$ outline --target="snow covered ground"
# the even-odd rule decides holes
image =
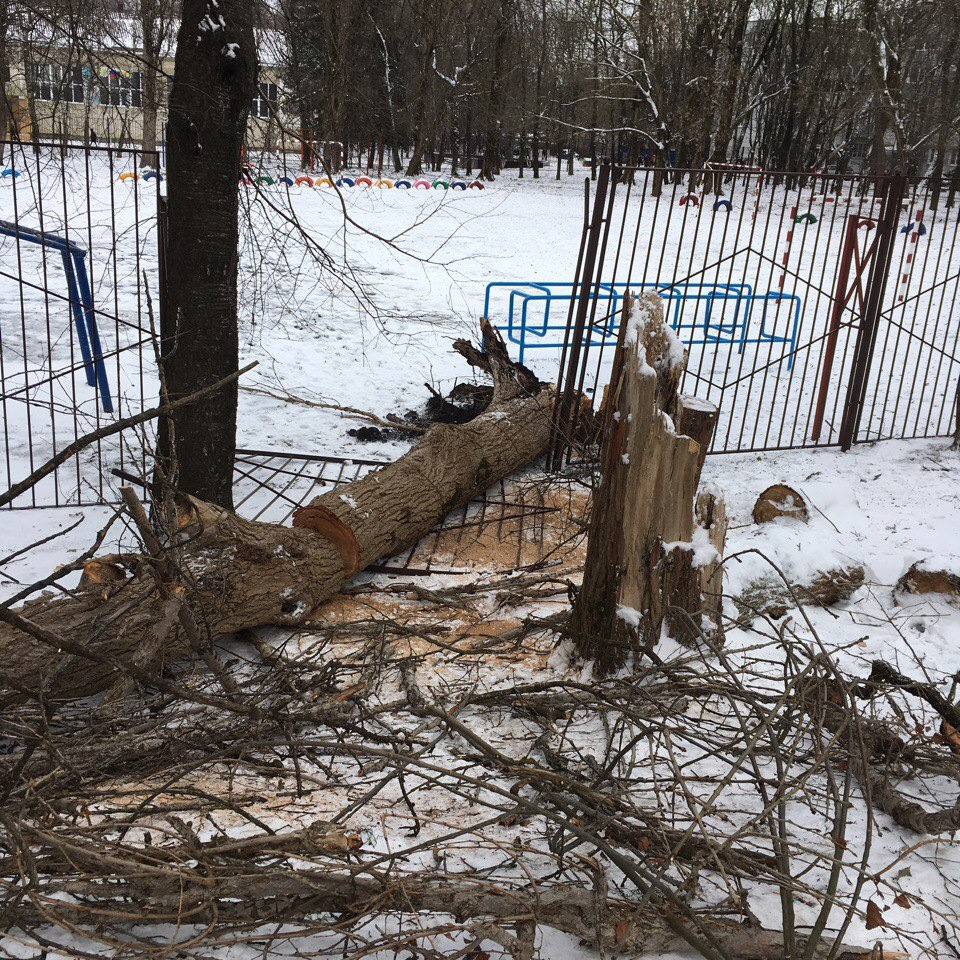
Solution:
[[[506,176],[484,191],[282,191],[249,202],[251,224],[241,251],[242,361],[260,361],[246,384],[278,395],[286,393],[316,403],[358,407],[382,416],[420,406],[430,395],[425,382],[442,391],[472,374],[449,347],[454,338],[474,335],[487,282],[509,278],[554,279],[569,275],[577,258],[583,205],[581,178],[531,181]],[[812,628],[851,675],[867,676],[871,661],[880,657],[913,676],[923,676],[945,689],[960,670],[960,611],[944,597],[904,600],[892,587],[912,562],[925,558],[960,569],[960,458],[943,438],[860,445],[845,455],[833,449],[712,456],[704,475],[720,489],[731,510],[726,590],[733,597],[770,571],[766,556],[793,579],[842,565],[863,565],[867,580],[848,602],[831,610],[807,608]],[[241,446],[392,460],[408,447],[404,441],[361,442],[346,433],[364,422],[323,407],[292,404],[260,392],[243,392],[240,409]],[[99,507],[19,510],[0,514],[0,596],[6,597],[87,548],[111,511]],[[137,205],[152,197],[153,186],[118,184],[113,205],[107,185],[92,193],[94,216],[86,234],[92,250],[115,249],[116,257],[96,258],[95,288],[122,290],[114,308],[122,320],[136,319],[135,249],[149,251],[155,237],[136,233]],[[936,955],[935,915],[955,913],[955,892],[960,879],[955,849],[946,843],[926,845],[912,861],[913,875],[897,872],[897,888],[932,911],[893,907],[896,922],[931,955]],[[778,481],[797,488],[811,506],[810,523],[778,522],[758,527],[751,522],[751,509],[759,491]],[[110,367],[115,382],[131,405],[152,401],[151,357],[130,350]],[[878,872],[898,859],[915,839],[884,821],[870,862]],[[64,417],[77,393],[86,429],[99,417],[92,393],[78,375],[53,400]],[[9,480],[22,476],[29,464],[23,441],[24,422],[11,406],[4,427],[14,438]],[[28,307],[26,371],[40,370],[46,326],[37,326],[39,301]],[[19,332],[20,303],[8,276],[0,279],[0,318]],[[540,957],[589,955],[570,939],[548,932],[538,946]],[[728,634],[728,654],[748,660],[757,637],[746,629]],[[364,842],[374,847],[402,842],[396,832],[370,824]],[[544,378],[556,373],[556,353],[539,350],[530,360]],[[778,917],[774,893],[751,905],[766,920]],[[70,362],[61,320],[52,365]],[[573,675],[558,656],[541,664],[543,675]],[[0,193],[0,219],[11,217],[13,188],[7,183]],[[106,335],[132,342],[139,332],[113,322]],[[497,680],[523,681],[525,674],[508,670]],[[876,896],[891,898],[894,889],[878,885]],[[400,801],[391,793],[383,794],[384,809]],[[146,257],[149,283],[155,284],[155,268]],[[16,555],[45,536],[54,540]],[[81,199],[68,194],[66,202],[82,209]],[[870,939],[861,927],[852,940]]]

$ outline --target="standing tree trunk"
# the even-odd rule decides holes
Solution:
[[[167,4],[162,0],[140,0],[139,12],[142,42],[142,148],[145,152],[157,151],[157,125],[160,97],[165,91],[165,84],[161,83],[162,72],[161,65],[161,50],[167,30]]]
[[[237,290],[238,248],[238,194],[241,154],[257,71],[251,0],[184,0],[170,104],[169,178],[168,183],[169,237],[167,258],[169,330],[162,330],[162,363],[170,399],[185,395],[238,369]],[[236,442],[237,387],[235,382],[217,394],[179,409],[161,431],[161,461],[182,492],[226,508],[232,508],[233,465]]]
[[[504,104],[504,67],[509,30],[509,20],[506,8],[506,0],[500,0],[495,5],[496,16],[494,30],[494,48],[493,61],[490,76],[487,123],[480,179],[492,181],[500,170],[501,130]]]

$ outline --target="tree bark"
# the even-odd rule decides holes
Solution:
[[[170,104],[169,178],[168,183],[169,237],[167,260],[169,316],[175,329],[163,332],[161,359],[170,399],[194,392],[198,386],[238,369],[237,290],[238,246],[238,180],[247,119],[258,73],[251,0],[184,0]],[[237,389],[235,384],[220,393],[178,411],[161,432],[161,460],[181,491],[222,507],[231,508],[236,426]]]
[[[701,444],[675,430],[683,404],[678,392],[687,356],[663,322],[663,302],[656,294],[648,294],[635,301],[625,296],[623,321],[624,338],[617,350],[605,414],[600,485],[595,489],[583,583],[568,626],[581,658],[592,661],[600,675],[622,668],[631,652],[654,649],[664,624],[681,640],[690,640],[700,626],[701,578],[693,544],[694,522],[693,503],[702,463]]]
[[[413,450],[392,464],[353,483],[320,496],[295,514],[293,528],[249,521],[215,505],[192,498],[182,503],[179,530],[166,545],[165,565],[179,572],[179,582],[158,588],[155,564],[146,556],[108,556],[87,564],[85,582],[72,594],[34,599],[12,616],[0,610],[0,686],[28,688],[61,699],[93,694],[122,678],[144,679],[141,674],[196,648],[178,621],[177,603],[189,602],[194,619],[208,631],[205,642],[259,625],[299,626],[317,606],[336,594],[345,580],[375,561],[413,545],[451,511],[541,455],[548,445],[554,393],[524,368],[511,363],[497,331],[483,323],[485,354],[462,342],[457,346],[470,362],[488,369],[494,380],[493,398],[486,411],[465,425],[434,425]]]

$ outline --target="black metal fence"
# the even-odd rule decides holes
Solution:
[[[83,435],[154,403],[157,385],[147,304],[148,289],[157,298],[157,207],[160,184],[155,155],[125,148],[44,146],[6,142],[0,182],[0,409],[3,459],[0,463],[0,486],[11,486]],[[131,431],[87,447],[10,505],[14,507],[70,505],[103,502],[110,497],[111,469],[143,471],[144,451],[140,436]]]
[[[561,384],[553,458],[554,465],[568,453],[577,393],[602,391],[618,337],[621,293],[655,290],[664,298],[666,317],[689,353],[683,392],[717,404],[721,414],[711,453],[722,453],[839,445],[845,449],[860,441],[941,435],[952,431],[957,392],[959,319],[956,308],[960,267],[960,207],[939,184],[920,178],[789,174],[730,167],[690,170],[604,167],[598,173],[592,206],[588,207],[576,276],[576,292],[560,338]]]

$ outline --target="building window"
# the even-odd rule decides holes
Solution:
[[[128,75],[115,70],[110,70],[102,79],[101,103],[110,106],[127,108],[131,107],[138,108],[142,107],[142,76],[140,72],[134,72]]]
[[[29,75],[29,87],[31,96],[38,101],[84,103],[84,80],[82,67],[67,68],[55,63],[43,62],[31,64]]]
[[[276,111],[278,100],[278,89],[276,83],[262,82],[258,86],[257,95],[252,99],[251,115],[258,118],[267,119]]]

